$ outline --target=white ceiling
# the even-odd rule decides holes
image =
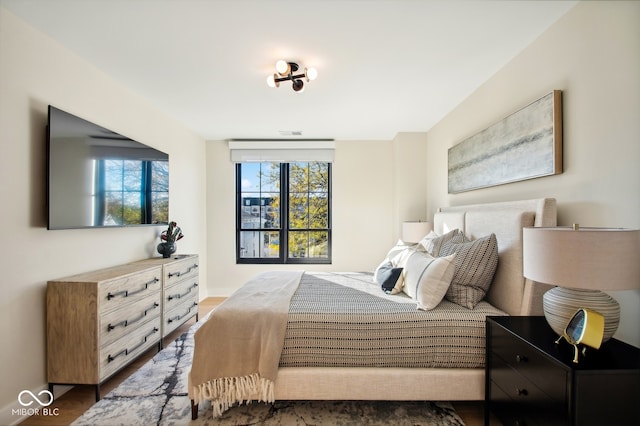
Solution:
[[[281,138],[280,131],[302,131],[302,137],[371,140],[390,140],[398,133],[427,131],[574,5],[576,1],[540,1],[298,0],[126,0],[0,0],[3,6],[81,56],[209,141],[233,138]],[[287,82],[277,89],[266,86],[266,78],[280,58],[317,68],[319,77],[306,85],[304,93],[295,93]]]

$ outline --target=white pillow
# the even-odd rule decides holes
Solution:
[[[403,250],[396,252],[395,256],[391,258],[391,261],[394,266],[399,268],[403,268],[402,273],[402,285],[404,285],[404,280],[406,276],[406,269],[405,269],[407,261],[412,254],[418,252],[419,245],[415,245],[406,248]]]
[[[401,240],[398,240],[395,246],[390,249],[386,256],[382,261],[376,268],[373,275],[373,282],[378,283],[376,278],[378,275],[381,267],[385,266],[390,261],[394,267],[403,267],[400,265],[398,265],[397,261],[394,261],[399,255],[407,250],[414,250],[419,245],[415,244],[409,244]],[[402,279],[400,279],[395,287],[396,291],[391,292],[394,294],[400,291],[402,287]],[[404,274],[400,277],[403,278]]]
[[[418,309],[429,310],[435,308],[443,299],[451,283],[455,270],[454,260],[456,255],[454,254],[444,257],[433,257],[423,252],[415,251],[406,260],[403,271],[404,275],[404,285],[402,290],[408,295],[418,302]]]

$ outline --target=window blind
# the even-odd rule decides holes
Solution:
[[[294,162],[334,162],[335,142],[332,140],[229,140],[230,157],[232,162],[236,163],[251,162],[279,162],[283,163]]]

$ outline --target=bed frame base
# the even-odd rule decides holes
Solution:
[[[198,417],[198,405],[192,398],[191,401],[191,416],[192,420],[196,420]]]
[[[410,401],[475,401],[484,400],[485,388],[485,368],[458,369],[440,368],[359,368],[334,367],[280,367],[274,391],[276,400],[387,400]],[[191,399],[191,411],[193,420],[198,418],[199,405]]]
[[[276,400],[412,400],[435,401],[464,400],[483,400],[485,391],[485,368],[387,368],[309,367],[283,367],[279,369],[274,391]]]

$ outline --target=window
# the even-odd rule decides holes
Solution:
[[[115,160],[96,160],[95,169],[96,181],[94,199],[94,222],[100,225],[124,225],[150,223],[168,223],[168,161]]]
[[[237,216],[236,235],[236,263],[331,263],[331,167],[329,163],[319,162],[265,163],[237,163],[236,168]]]

